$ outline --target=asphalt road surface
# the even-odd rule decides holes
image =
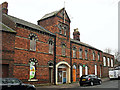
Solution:
[[[120,80],[111,80],[104,82],[100,85],[88,86],[79,86],[76,88],[118,88],[119,85],[120,87]]]
[[[62,85],[57,85],[59,86],[56,85],[48,86],[36,87],[36,90],[105,90],[103,89],[107,90],[120,90],[120,80],[110,80],[106,81],[101,83],[103,84],[99,85],[89,86],[90,85],[80,86],[79,83],[68,84]],[[118,88],[119,86],[119,89]]]

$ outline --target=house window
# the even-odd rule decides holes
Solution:
[[[62,34],[62,30],[60,28],[59,33]]]
[[[30,39],[30,50],[35,51],[36,51],[36,44],[35,37],[33,35]]]
[[[85,75],[88,75],[88,66],[85,66]]]
[[[85,59],[88,59],[87,54],[88,53],[86,49],[85,51]]]
[[[82,49],[80,49],[79,53],[79,57],[82,58]]]
[[[32,33],[29,35],[30,43],[30,50],[35,51],[36,51],[36,42],[38,39],[36,35]]]
[[[64,34],[66,37],[66,29],[64,29]],[[64,28],[66,28],[65,26]]]
[[[97,65],[95,65],[95,75],[97,75]]]
[[[59,32],[61,35],[62,33],[62,25],[60,23],[58,24]]]
[[[36,79],[36,66],[38,63],[39,62],[35,59],[33,58],[29,60],[30,68],[30,72],[29,79],[31,80],[32,79]]]
[[[103,65],[106,66],[106,57],[103,57]]]
[[[82,75],[82,66],[80,64],[79,68],[80,72],[80,78]]]
[[[108,64],[109,67],[110,65],[110,58],[107,58]]]
[[[76,48],[74,46],[73,51],[73,58],[76,58]]]
[[[95,52],[93,52],[93,60],[95,60]]]
[[[100,60],[100,54],[98,52],[98,60]]]
[[[111,59],[111,67],[113,67],[113,59]]]
[[[66,48],[65,44],[62,44],[62,56],[65,56],[65,52],[66,54],[65,49]]]
[[[53,54],[53,42],[51,41],[49,41],[49,53],[52,54]]]

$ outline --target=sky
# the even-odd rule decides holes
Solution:
[[[7,1],[8,3],[8,14],[16,17],[30,22],[36,24],[39,19],[46,14],[60,9],[64,7],[65,6],[67,13],[71,20],[70,33],[71,31],[70,37],[73,38],[73,35],[72,35],[75,28],[78,28],[80,32],[80,38],[81,42],[83,42],[93,46],[103,51],[107,48],[109,48],[113,51],[112,53],[113,55],[114,51],[118,49],[118,3],[120,0],[4,0],[0,0],[0,3]],[[64,1],[65,1],[65,5],[64,6]]]

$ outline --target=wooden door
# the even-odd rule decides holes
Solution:
[[[73,69],[73,82],[76,82],[76,69]]]

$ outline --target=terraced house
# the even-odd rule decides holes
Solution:
[[[80,33],[78,29],[74,29],[73,35],[73,39],[70,38],[70,19],[65,9],[65,8],[60,9],[60,10],[49,13],[45,15],[39,20],[37,21],[38,25],[31,23],[13,16],[9,15],[8,14],[8,7],[7,9],[8,4],[9,3],[5,2],[1,4],[2,18],[2,22],[0,22],[2,35],[2,63],[0,64],[2,67],[2,77],[14,77],[20,79],[24,82],[29,83],[46,83],[57,84],[70,83],[78,81],[79,77],[81,77],[81,75],[94,74],[100,77],[107,77],[108,75],[108,68],[110,67],[114,67],[114,56],[106,53],[88,44],[84,43],[80,41]]]

